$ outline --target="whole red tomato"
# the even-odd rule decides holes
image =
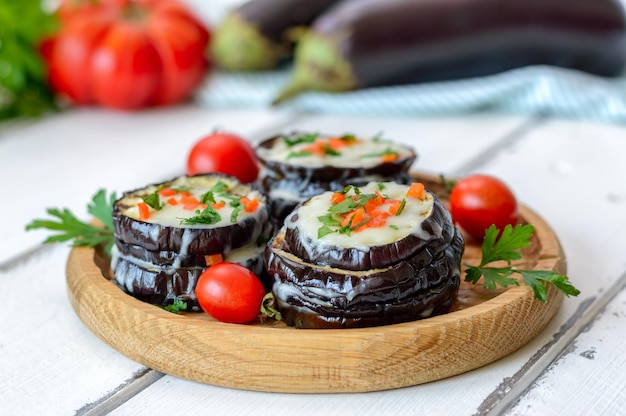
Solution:
[[[485,230],[493,224],[501,231],[507,224],[513,225],[517,224],[519,217],[517,200],[508,186],[500,180],[492,176],[476,174],[463,178],[455,184],[450,194],[450,210],[453,220],[474,239],[484,239]]]
[[[250,143],[238,135],[222,132],[218,132],[207,135],[194,144],[188,156],[187,163],[187,174],[192,175],[217,172],[227,174],[234,176],[243,183],[253,182],[257,178],[259,171],[259,165],[253,148]]]
[[[200,307],[207,313],[219,321],[230,323],[245,323],[254,320],[259,314],[265,291],[260,281],[252,271],[236,263],[222,262],[209,267],[200,275],[196,286],[195,293]]]
[[[52,88],[78,105],[100,105],[120,109],[134,109],[150,106],[167,105],[177,103],[189,97],[202,80],[208,68],[206,49],[210,39],[209,31],[181,4],[174,0],[103,0],[92,2],[71,0],[63,3],[59,11],[62,17],[62,24],[59,32],[51,41],[45,54]]]

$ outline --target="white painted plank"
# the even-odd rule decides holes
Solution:
[[[575,340],[558,359],[531,387],[531,388],[506,414],[511,416],[522,415],[549,415],[553,414],[574,415],[626,415],[626,377],[623,372],[626,367],[626,355],[624,351],[624,339],[623,335],[626,331],[626,290],[622,290],[618,295]]]
[[[0,208],[0,264],[38,244],[48,235],[46,231],[24,232],[25,225],[33,219],[46,217],[45,209],[49,207],[68,207],[79,217],[87,219],[86,206],[98,189],[102,188],[119,193],[185,173],[187,156],[194,142],[204,135],[218,129],[229,130],[247,136],[290,117],[285,113],[262,111],[214,111],[202,108],[186,106],[166,109],[127,113],[85,109],[72,111],[26,124],[6,125],[0,132],[0,181],[3,195],[10,195],[13,203],[3,203]]]
[[[94,402],[136,377],[144,368],[110,348],[85,328],[73,311],[68,300],[65,282],[65,265],[69,251],[65,246],[55,245],[31,258],[28,263],[18,265],[10,270],[0,270],[0,291],[3,295],[3,310],[0,316],[0,354],[0,414],[6,415],[13,414],[44,415],[73,414],[87,403]]]

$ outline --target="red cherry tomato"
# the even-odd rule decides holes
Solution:
[[[485,230],[493,224],[501,231],[507,224],[514,226],[519,220],[518,204],[514,194],[507,185],[498,179],[491,176],[478,174],[469,176],[458,181],[454,186],[450,194],[450,210],[453,220],[472,237],[479,240],[484,238]]]
[[[259,165],[253,148],[249,142],[239,136],[234,134],[218,132],[204,137],[197,142],[192,148],[188,156],[187,165],[187,174],[191,176],[198,174],[218,172],[234,176],[243,183],[253,182],[257,178],[259,171]]]
[[[209,66],[206,54],[206,48],[210,41],[211,33],[191,12],[187,7],[177,0],[103,0],[98,2],[83,0],[64,0],[60,7],[61,24],[59,32],[51,39],[46,40],[45,54],[50,84],[57,93],[68,98],[76,105],[99,105],[112,108],[129,110],[152,106],[173,105],[187,99],[202,81]]]
[[[209,267],[200,276],[196,286],[195,293],[200,307],[207,313],[219,321],[230,323],[245,323],[254,320],[259,314],[265,291],[263,286],[255,274],[248,269],[236,263],[222,262]]]

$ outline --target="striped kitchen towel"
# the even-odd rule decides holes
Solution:
[[[364,89],[350,92],[336,93],[311,92],[303,94],[281,105],[281,107],[298,111],[348,115],[375,116],[399,116],[456,115],[484,111],[524,115],[544,115],[588,121],[622,124],[626,122],[626,77],[605,78],[567,69],[543,66],[530,66],[484,77],[441,82]],[[198,102],[214,108],[266,108],[288,82],[289,70],[253,73],[227,73],[214,71],[195,95]]]

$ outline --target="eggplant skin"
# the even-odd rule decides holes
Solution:
[[[422,224],[422,229],[432,236],[430,240],[425,240],[413,234],[391,244],[371,247],[367,252],[355,248],[325,247],[319,250],[320,246],[309,240],[304,244],[296,226],[289,225],[298,221],[298,213],[294,210],[286,219],[285,243],[287,250],[304,261],[321,266],[335,267],[347,270],[360,271],[381,268],[400,262],[407,258],[418,257],[429,261],[435,253],[450,243],[455,233],[455,229],[449,212],[437,197],[435,197],[431,214]]]
[[[308,26],[323,12],[333,5],[339,2],[338,0],[251,0],[239,6],[236,12],[246,21],[256,26],[260,32],[268,39],[274,42],[281,42],[285,40],[285,30],[295,27],[302,26]]]
[[[234,9],[215,29],[211,46],[211,53],[213,62],[222,69],[234,71],[254,71],[271,69],[278,66],[285,60],[291,57],[295,39],[294,31],[299,28],[309,26],[317,16],[340,0],[251,0]]]
[[[180,268],[164,267],[145,267],[128,258],[121,257],[115,260],[114,269],[115,282],[122,290],[139,300],[161,306],[167,306],[178,300],[187,302],[187,311],[200,311],[195,294],[195,287],[200,276],[205,271],[207,267],[184,267]],[[255,273],[267,291],[271,290],[272,283],[264,268],[263,251],[257,255],[239,263]]]
[[[626,22],[622,5],[616,0],[508,0],[419,0],[345,0],[317,18],[310,31],[302,37],[296,49],[293,80],[274,102],[280,102],[306,90],[344,91],[367,87],[447,80],[484,76],[528,65],[549,65],[575,69],[603,76],[619,76],[626,65]]]
[[[305,262],[287,251],[283,232],[279,232],[268,245],[265,255],[265,263],[268,274],[274,279],[273,291],[284,320],[288,325],[300,328],[349,328],[384,325],[421,319],[448,312],[455,301],[460,283],[460,263],[464,248],[464,241],[459,231],[455,227],[452,239],[430,258],[421,253],[386,268],[359,272],[321,266]]]

